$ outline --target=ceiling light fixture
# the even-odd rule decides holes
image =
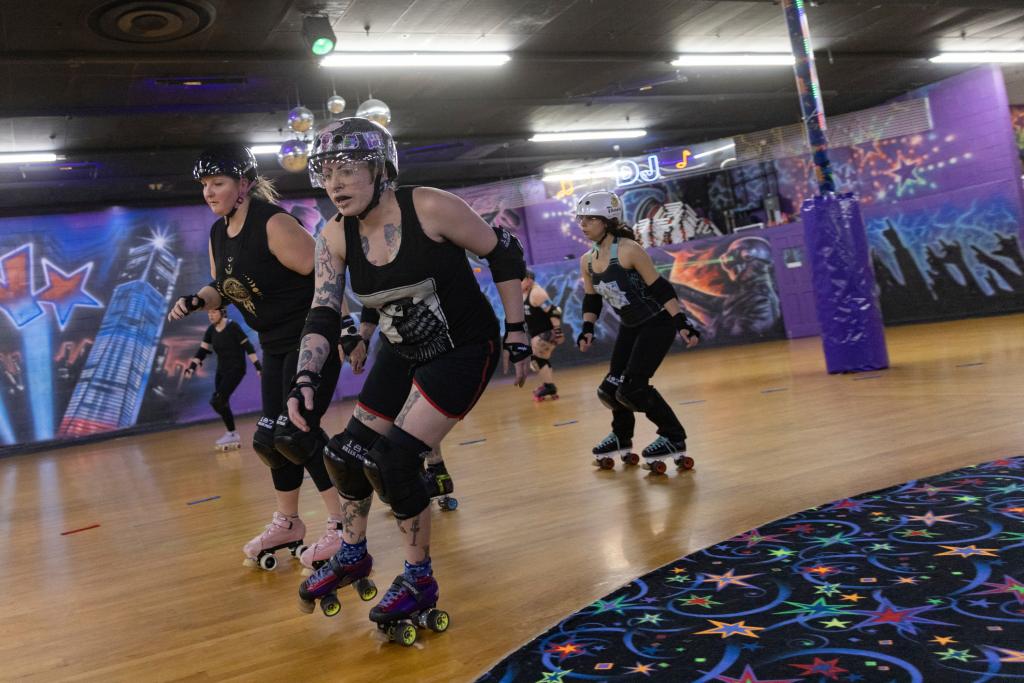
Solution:
[[[716,54],[712,53],[691,53],[682,54],[672,62],[672,66],[792,66],[796,63],[792,54],[784,53]]]
[[[0,153],[0,164],[37,163],[45,163],[57,161],[58,157],[57,153],[47,152],[25,152],[23,153]]]
[[[330,20],[327,16],[307,16],[303,18],[302,33],[313,54],[319,56],[325,55],[333,51],[336,43],[336,36],[332,28]]]
[[[281,143],[275,144],[267,144],[261,143],[259,144],[254,144],[250,145],[250,149],[254,155],[268,155],[272,154],[276,155],[279,151],[281,147]]]
[[[548,142],[617,139],[640,138],[647,136],[647,131],[643,129],[626,129],[622,130],[575,131],[536,133],[528,140],[532,142]]]
[[[411,53],[361,52],[334,52],[321,59],[320,66],[331,68],[371,68],[416,67],[442,68],[453,67],[494,67],[501,66],[511,60],[507,53],[477,53],[463,52],[449,53],[433,52]]]
[[[1024,63],[1024,52],[944,52],[928,60],[933,63],[956,63],[960,64],[979,63]]]

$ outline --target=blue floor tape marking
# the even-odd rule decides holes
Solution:
[[[218,496],[213,496],[193,501],[187,503],[189,506],[218,499],[220,498],[219,494]]]

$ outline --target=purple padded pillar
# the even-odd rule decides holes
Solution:
[[[828,373],[856,372],[886,369],[889,363],[880,307],[876,298],[874,274],[871,268],[866,234],[857,198],[852,194],[830,194],[805,200],[801,210],[808,258],[811,264],[816,305]]]

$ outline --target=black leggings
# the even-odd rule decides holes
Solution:
[[[272,441],[273,426],[279,415],[287,411],[286,402],[297,367],[298,349],[285,354],[264,354],[261,382],[262,414],[257,429],[268,431]],[[336,347],[333,347],[321,371],[322,380],[315,394],[313,414],[307,416],[307,422],[313,430],[320,428],[320,421],[330,405],[340,372],[341,366]],[[290,463],[286,466],[270,470],[277,491],[292,491],[300,487],[303,479],[303,466]],[[318,490],[323,493],[334,486],[327,474],[322,455],[311,457],[305,466]]]
[[[215,391],[210,400],[210,404],[221,417],[228,432],[234,432],[236,427],[234,417],[230,407],[230,397],[244,377],[246,371],[244,366],[223,368],[219,366],[215,378]]]
[[[677,335],[677,331],[667,313],[663,311],[655,317],[635,327],[621,326],[613,349],[609,373],[602,383],[602,389],[609,394],[624,393],[629,396],[639,396],[641,400],[633,401],[657,427],[657,433],[675,441],[687,438],[685,430],[669,405],[649,383],[670,349]],[[635,430],[635,417],[632,410],[622,405],[613,409],[612,430],[622,440],[631,440]]]

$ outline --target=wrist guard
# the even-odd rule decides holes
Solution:
[[[692,324],[684,314],[680,313],[672,317],[672,320],[675,326],[676,330],[680,332],[684,330],[687,331],[690,336],[695,337],[699,340],[701,337],[699,330],[695,327]]]

